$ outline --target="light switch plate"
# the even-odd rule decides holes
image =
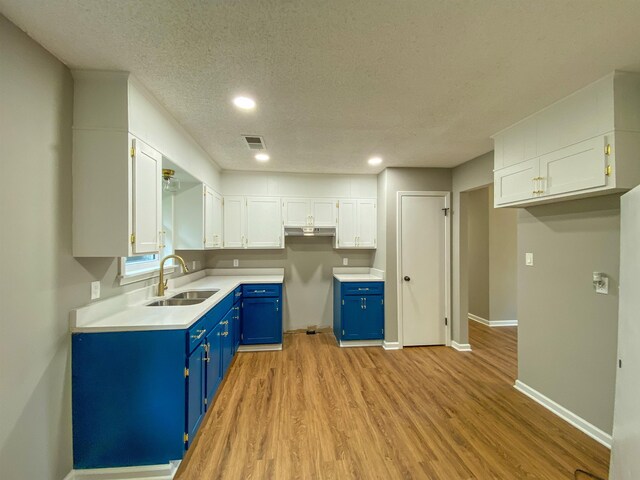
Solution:
[[[91,300],[97,299],[100,298],[100,288],[101,286],[100,281],[93,281],[95,282],[91,282]]]
[[[525,265],[528,266],[533,266],[534,264],[533,253],[528,252],[526,253],[525,254]]]
[[[238,267],[239,265],[239,260],[237,259],[233,259],[233,265],[234,267]]]
[[[343,258],[343,266],[348,266],[348,258],[344,257],[346,258]]]

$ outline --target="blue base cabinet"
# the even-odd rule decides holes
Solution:
[[[334,335],[338,341],[379,340],[384,339],[384,282],[341,282],[334,278]]]
[[[270,284],[268,285],[243,285],[242,315],[240,343],[244,345],[271,344],[282,344],[282,284]]]

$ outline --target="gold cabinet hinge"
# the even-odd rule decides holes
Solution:
[[[604,151],[605,155],[609,156],[611,153],[611,144],[607,144]]]
[[[189,438],[189,437],[188,433],[184,433],[183,438],[184,443],[188,442]]]
[[[131,244],[135,244],[135,237],[136,239],[135,233],[132,233],[130,236],[130,242]]]
[[[188,368],[184,368],[184,376],[185,378],[189,376],[189,370]]]
[[[339,202],[336,202],[336,208],[339,208]]]
[[[344,305],[344,298],[342,301],[342,305]]]
[[[135,147],[132,146],[130,152],[130,154],[132,158],[135,157]]]
[[[612,172],[612,167],[611,165],[607,165],[605,169],[605,174],[606,176],[610,176]]]

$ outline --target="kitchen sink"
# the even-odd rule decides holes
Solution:
[[[209,298],[220,290],[215,289],[213,290],[200,290],[186,291],[178,294],[171,297],[171,299],[196,299],[203,300]]]
[[[207,298],[170,298],[166,299],[160,300],[147,304],[147,306],[186,306],[198,304],[204,301]]]

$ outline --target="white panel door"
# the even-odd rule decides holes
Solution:
[[[222,248],[223,244],[223,203],[222,196],[216,192],[212,190],[212,226],[213,248]]]
[[[592,139],[570,146],[540,157],[540,189],[544,191],[544,195],[553,195],[606,186],[606,172],[605,137],[597,137]]]
[[[535,198],[539,195],[539,165],[539,159],[535,158],[515,165],[494,171],[494,201],[495,205],[500,205]]]
[[[612,456],[609,477],[613,480],[635,480],[640,478],[640,393],[640,350],[638,346],[640,342],[640,271],[640,194],[640,186],[621,197],[621,242],[618,335],[618,357],[621,364],[617,370],[614,415]]]
[[[224,248],[243,248],[245,244],[245,198],[240,196],[225,196],[223,204],[224,239]]]
[[[337,201],[334,199],[312,199],[310,203],[311,205],[311,215],[312,225],[319,227],[335,227],[337,224]]]
[[[445,267],[446,257],[445,243],[446,239],[446,218],[442,209],[446,207],[446,197],[430,196],[401,196],[401,271],[402,317],[403,331],[402,340],[404,346],[439,345],[446,343],[445,317],[446,313]]]
[[[215,248],[214,227],[215,223],[214,212],[214,192],[209,186],[203,185],[204,195],[204,206],[203,213],[204,235],[203,239],[205,248]]]
[[[356,248],[357,224],[357,200],[339,200],[338,216],[337,247],[340,248]]]
[[[160,240],[159,236],[162,229],[162,198],[161,181],[162,159],[161,154],[139,140],[133,139],[132,144],[134,154],[132,161],[132,199],[133,219],[132,232],[135,236],[131,246],[133,255],[155,253],[159,251]]]
[[[246,223],[247,227],[247,241],[246,246],[250,248],[279,248],[283,246],[283,237],[281,207],[281,201],[279,197],[251,197],[247,199],[247,218]]]
[[[301,227],[311,225],[311,216],[310,203],[309,199],[303,198],[285,198],[283,201],[283,218],[285,226],[294,227]]]
[[[377,227],[376,200],[368,199],[363,200],[357,200],[357,231],[356,246],[359,248],[376,248],[376,241]]]

